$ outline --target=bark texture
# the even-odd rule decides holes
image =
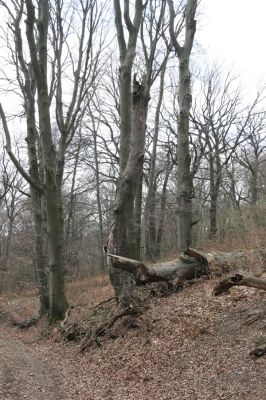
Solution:
[[[239,270],[249,266],[250,261],[263,260],[265,266],[266,255],[266,251],[262,250],[230,252],[204,252],[190,248],[188,248],[185,252],[180,254],[179,258],[169,262],[150,265],[146,265],[140,261],[134,260],[116,255],[112,254],[107,254],[112,261],[114,269],[120,269],[129,272],[133,275],[137,285],[144,285],[148,283],[161,281],[168,282],[173,288],[180,287],[185,280],[190,280],[204,275],[211,276],[219,276],[225,273]],[[266,281],[251,277],[242,281],[247,285],[262,288]],[[237,279],[235,284],[241,285],[241,280]],[[236,277],[243,277],[239,273]]]
[[[49,12],[49,5],[48,1],[40,2],[38,10],[39,15],[38,24],[38,39],[37,43],[34,35],[36,18],[34,5],[31,0],[26,0],[27,17],[26,24],[26,33],[30,54],[33,72],[36,82],[39,119],[40,140],[44,165],[44,178],[47,220],[48,243],[49,263],[49,312],[50,318],[54,320],[63,318],[68,305],[66,298],[64,284],[62,247],[63,237],[62,221],[60,209],[61,205],[60,192],[57,182],[56,150],[53,142],[50,115],[50,103],[47,80],[47,43]]]
[[[196,28],[195,14],[197,6],[197,0],[187,0],[185,12],[185,39],[182,47],[176,39],[174,26],[175,12],[172,0],[168,0],[170,15],[170,34],[179,62],[179,84],[178,99],[179,107],[178,130],[178,166],[177,189],[178,219],[178,247],[180,251],[184,251],[187,247],[191,245],[192,237],[192,206],[193,188],[192,175],[190,169],[191,160],[189,146],[189,117],[192,99],[191,92],[191,88],[190,59]]]
[[[136,254],[136,240],[134,218],[134,202],[140,175],[141,175],[143,164],[145,140],[145,128],[148,100],[146,94],[146,88],[145,83],[141,84],[135,80],[134,83],[132,98],[132,128],[130,152],[126,168],[120,179],[118,187],[114,217],[108,240],[108,253],[118,254],[129,256]],[[127,304],[127,298],[134,283],[132,277],[124,270],[123,274],[117,269],[113,268],[113,258],[108,258],[108,264],[111,282],[114,288],[118,301]]]

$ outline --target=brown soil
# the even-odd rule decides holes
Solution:
[[[19,330],[11,326],[5,319],[3,311],[0,326],[0,400],[18,399],[111,400],[226,400],[264,400],[266,396],[266,355],[256,359],[248,354],[257,338],[266,334],[266,318],[262,311],[266,309],[265,292],[247,288],[235,288],[227,295],[216,297],[212,296],[212,288],[217,282],[213,280],[198,283],[166,298],[156,298],[149,304],[149,308],[139,319],[135,329],[128,330],[121,336],[114,340],[104,339],[101,347],[93,346],[84,353],[79,353],[77,344],[63,342],[57,327],[47,327],[46,321],[40,321],[38,325],[26,330]],[[80,282],[70,285],[68,296],[72,304],[84,304],[74,312],[82,314],[88,307],[113,295],[106,278]],[[18,319],[31,316],[37,309],[37,299],[33,295],[15,299],[6,298],[0,301],[6,314]],[[256,320],[256,315],[261,316]]]

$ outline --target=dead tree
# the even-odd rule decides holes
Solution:
[[[250,259],[261,264],[263,261],[263,266],[262,270],[265,270],[266,256],[266,250],[257,250],[230,252],[204,252],[189,248],[185,252],[180,254],[179,258],[169,262],[150,265],[146,265],[142,262],[111,254],[107,256],[112,259],[114,268],[123,270],[132,273],[137,285],[145,285],[149,283],[162,281],[168,283],[173,289],[181,287],[184,281],[194,279],[203,275],[212,276],[219,276],[225,273],[238,271],[249,268]],[[253,283],[257,278],[253,278]]]

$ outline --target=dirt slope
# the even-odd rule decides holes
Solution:
[[[206,281],[186,288],[181,292],[167,298],[155,299],[138,322],[137,328],[127,331],[125,335],[114,340],[104,341],[100,348],[93,347],[83,354],[79,354],[77,345],[70,343],[62,343],[56,330],[48,337],[44,322],[26,331],[18,331],[5,324],[0,324],[0,399],[25,399],[106,400],[216,400],[220,399],[233,400],[264,400],[266,396],[266,357],[254,358],[248,354],[256,338],[266,334],[266,315],[252,323],[252,318],[261,310],[266,310],[266,297],[264,292],[246,288],[234,288],[229,295],[213,298],[212,291],[215,281]],[[73,303],[79,303],[99,301],[102,292],[106,299],[112,291],[106,283],[94,290],[92,285],[86,290],[76,284],[75,290],[69,292]],[[35,303],[34,299],[24,299],[28,313]],[[13,307],[13,313],[19,308],[17,302]]]

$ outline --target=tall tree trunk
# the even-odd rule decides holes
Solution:
[[[156,188],[155,181],[156,169],[157,147],[159,131],[160,118],[160,114],[163,97],[165,72],[167,63],[166,64],[167,58],[161,71],[160,80],[159,95],[158,102],[156,108],[154,130],[152,152],[151,156],[150,165],[149,181],[146,199],[144,212],[145,224],[145,258],[150,260],[154,259],[155,254],[156,240],[155,212],[155,202]]]
[[[170,21],[169,28],[172,41],[179,60],[179,84],[178,99],[179,107],[178,130],[178,160],[177,183],[177,194],[178,216],[177,220],[178,236],[178,247],[181,252],[191,245],[192,237],[192,207],[193,185],[192,175],[190,169],[191,160],[189,146],[189,115],[192,101],[191,90],[191,79],[189,62],[195,34],[196,30],[196,21],[194,20],[197,4],[197,0],[187,0],[185,15],[185,38],[183,47],[178,43],[175,35],[174,22],[175,14],[172,0],[168,0],[170,15]]]
[[[136,254],[136,240],[134,220],[134,202],[138,184],[143,164],[145,141],[145,129],[148,101],[145,83],[141,85],[136,81],[134,81],[132,100],[132,131],[129,157],[126,168],[120,179],[118,186],[114,214],[114,218],[108,240],[108,253],[116,254],[120,254],[124,256],[132,255]],[[113,286],[118,300],[120,304],[125,305],[130,301],[130,292],[134,283],[133,276],[124,271],[120,271],[113,268],[112,261],[109,257],[108,262],[110,277]]]
[[[47,234],[45,230],[45,237],[43,234],[43,221],[41,205],[41,195],[33,189],[31,189],[31,194],[34,223],[35,247],[35,266],[38,283],[40,300],[40,312],[43,313],[47,312],[49,309],[48,280],[47,271],[47,261],[45,253],[45,239]]]
[[[14,223],[14,218],[13,213],[14,215],[14,209],[12,210],[8,220],[8,230],[5,242],[5,246],[4,257],[2,263],[2,269],[5,271],[9,270],[8,269],[9,260],[10,254],[10,248],[12,239]],[[14,207],[14,203],[13,205],[11,204],[12,209]]]
[[[76,180],[77,170],[79,158],[80,149],[81,145],[81,138],[80,138],[78,143],[77,150],[75,157],[75,159],[72,177],[71,183],[71,187],[69,197],[68,212],[65,227],[66,225],[65,232],[65,247],[67,251],[70,239],[71,229],[73,226],[74,206],[75,193],[74,195]]]
[[[49,308],[48,282],[47,267],[47,262],[45,254],[45,242],[47,235],[46,230],[44,233],[42,204],[43,200],[43,194],[39,192],[31,185],[30,187],[32,208],[34,223],[35,249],[35,267],[39,290],[40,302],[40,313],[47,312]],[[37,182],[40,186],[42,182],[41,169],[38,164],[37,147],[37,136],[35,114],[35,101],[34,97],[35,87],[34,82],[28,83],[28,92],[26,105],[27,121],[27,144],[29,164],[29,174],[33,181]],[[42,165],[41,159],[40,161],[40,165]]]
[[[68,305],[66,299],[64,283],[62,246],[63,240],[63,232],[61,212],[61,205],[57,177],[56,150],[53,142],[50,117],[50,101],[48,92],[47,77],[47,42],[49,15],[49,4],[48,0],[44,0],[38,4],[38,41],[36,42],[34,33],[36,20],[35,13],[35,9],[32,0],[26,0],[27,15],[26,26],[26,32],[34,75],[36,80],[37,91],[40,134],[40,139],[42,151],[44,167],[44,179],[46,203],[48,240],[49,266],[49,313],[51,320],[63,319]]]
[[[218,196],[215,190],[215,178],[214,165],[214,161],[212,156],[210,156],[209,161],[209,168],[210,190],[209,188],[210,194],[210,199],[209,220],[209,238],[211,239],[216,235],[217,231],[217,202]]]
[[[251,211],[254,223],[256,224],[260,224],[260,219],[258,211],[258,178],[259,160],[255,159],[252,167],[251,174]]]
[[[95,124],[93,118],[93,129],[94,151],[95,170],[96,188],[97,207],[98,211],[98,235],[99,239],[98,242],[98,246],[100,262],[100,267],[101,271],[104,271],[105,267],[104,257],[103,252],[103,241],[104,243],[103,228],[102,207],[101,203],[100,186],[99,165],[98,155],[97,144],[97,136]]]
[[[132,66],[122,65],[120,68],[120,77],[119,81],[120,85],[120,116],[121,120],[120,125],[120,151],[119,155],[120,165],[120,171],[123,172],[126,168],[129,152],[130,141],[131,131],[131,70]]]
[[[134,214],[134,202],[141,169],[143,164],[144,150],[145,123],[143,127],[143,111],[142,106],[143,88],[139,91],[134,82],[134,91],[136,88],[136,94],[132,105],[131,88],[131,82],[132,68],[135,57],[137,39],[143,13],[143,4],[142,0],[135,0],[135,13],[133,23],[130,17],[130,9],[128,0],[124,2],[124,21],[127,29],[128,39],[126,44],[121,9],[120,0],[113,0],[115,15],[115,23],[120,56],[120,72],[119,76],[120,96],[120,173],[117,190],[113,224],[112,224],[108,240],[108,250],[125,255],[136,255],[136,238]],[[126,304],[130,295],[130,289],[133,284],[133,280],[131,276],[125,272],[118,271],[113,269],[111,260],[110,259],[108,265],[109,269],[110,279],[115,291],[117,299],[121,304]],[[140,115],[137,114],[137,108],[140,108]]]
[[[179,109],[178,134],[178,158],[177,185],[177,194],[178,216],[177,222],[178,226],[178,247],[181,252],[191,245],[192,235],[192,206],[193,184],[190,169],[190,164],[191,160],[189,146],[189,113],[191,105],[190,80],[189,59],[189,55],[180,55],[179,76]]]
[[[63,319],[67,306],[64,284],[63,261],[63,253],[62,249],[63,239],[63,230],[61,213],[60,209],[62,206],[59,195],[56,172],[56,155],[54,145],[52,141],[52,137],[49,110],[47,102],[48,94],[44,87],[39,92],[38,105],[39,109],[40,131],[42,147],[44,154],[44,163],[45,169],[44,182],[46,189],[47,219],[48,242],[49,264],[49,314],[52,320]]]
[[[142,201],[143,175],[143,171],[141,171],[137,188],[136,196],[135,201],[135,206],[134,211],[135,215],[136,243],[136,259],[140,259],[141,257],[141,246],[142,230],[142,226],[141,222],[142,218]]]
[[[168,160],[166,172],[164,180],[162,192],[161,197],[161,203],[159,220],[157,232],[156,243],[156,257],[160,258],[161,250],[161,245],[163,232],[164,228],[165,216],[166,205],[167,195],[167,187],[171,168],[170,167],[170,159],[168,154]]]
[[[215,151],[215,160],[211,155],[209,160],[210,180],[210,199],[209,222],[209,235],[210,239],[214,238],[217,233],[217,210],[219,194],[221,184],[222,174],[222,170],[220,160],[220,156],[218,151]],[[215,167],[214,165],[215,162]]]

